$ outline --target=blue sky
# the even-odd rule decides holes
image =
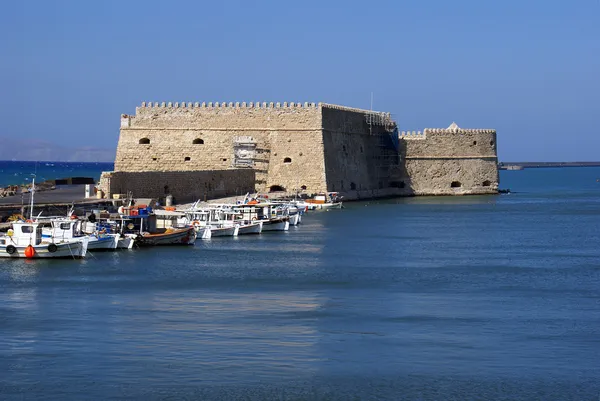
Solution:
[[[248,101],[328,102],[369,109],[371,91],[374,95],[374,109],[391,112],[403,130],[421,130],[426,127],[446,127],[453,121],[466,128],[495,128],[498,132],[499,158],[506,161],[600,160],[600,0],[488,1],[455,0],[385,1],[148,1],[6,1],[0,14],[0,140],[0,159],[10,158],[9,146],[25,147],[30,143],[43,143],[45,153],[54,146],[61,149],[93,148],[95,157],[111,161],[117,143],[120,113],[132,113],[142,101]]]

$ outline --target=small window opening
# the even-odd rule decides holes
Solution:
[[[458,181],[454,181],[451,183],[451,187],[454,188],[458,188],[462,186],[462,184]]]
[[[222,158],[222,161],[225,162],[227,161],[227,158]]]
[[[284,163],[291,163],[292,161],[292,159],[288,157],[284,158],[283,164]]]
[[[490,146],[494,146],[494,141],[492,141],[494,140],[490,141]]]
[[[307,188],[307,186],[306,185],[302,185],[301,188],[302,190],[306,190]]]
[[[285,191],[285,188],[283,186],[277,185],[272,185],[269,189],[270,192],[280,192]]]
[[[350,185],[350,189],[352,190],[356,190],[356,184],[353,182],[351,182]]]
[[[154,161],[157,161],[157,157],[152,157],[153,162]]]
[[[197,138],[193,140],[193,144],[204,144],[204,140],[199,138]]]
[[[186,157],[185,156],[184,161],[189,161],[192,159],[190,157]]]
[[[477,145],[477,141],[473,141],[473,144],[474,146]]]
[[[482,183],[482,184],[484,187],[488,187],[491,186],[491,181],[487,180]]]
[[[150,139],[148,138],[142,138],[139,140],[139,144],[150,144]]]

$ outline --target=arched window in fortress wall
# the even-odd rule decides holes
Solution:
[[[451,188],[459,188],[463,185],[458,181],[453,181],[451,184]]]
[[[487,187],[491,186],[491,181],[487,180],[483,182],[482,185],[482,186]]]
[[[150,144],[150,139],[148,138],[142,138],[139,140],[139,144]]]
[[[292,162],[292,159],[288,157],[286,157],[285,159],[284,157],[283,163],[288,164]]]
[[[204,140],[199,138],[197,138],[193,140],[193,144],[204,144]]]

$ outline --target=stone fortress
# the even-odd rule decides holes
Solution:
[[[446,129],[426,129],[421,132],[400,132],[390,113],[378,112],[323,103],[147,103],[143,102],[134,115],[122,115],[114,172],[103,172],[99,187],[107,197],[130,192],[136,197],[162,198],[170,194],[179,202],[238,195],[279,191],[304,193],[339,192],[347,200],[390,196],[496,194],[498,189],[496,130],[462,129],[454,123]]]

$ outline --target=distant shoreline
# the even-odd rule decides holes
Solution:
[[[600,162],[500,162],[498,166],[500,170],[521,170],[525,168],[540,168],[563,167],[600,167]]]

